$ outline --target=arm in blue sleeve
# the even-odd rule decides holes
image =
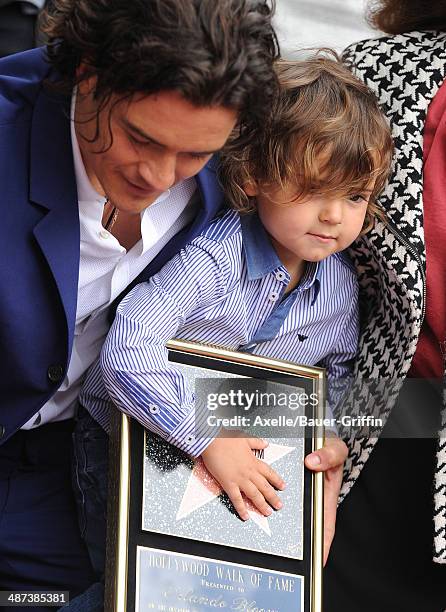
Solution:
[[[189,387],[183,374],[168,360],[167,341],[175,337],[186,320],[197,308],[211,304],[226,294],[230,268],[228,259],[219,243],[199,237],[186,247],[147,282],[137,286],[127,295],[118,307],[116,317],[101,353],[101,365],[104,382],[108,392],[118,408],[136,419],[146,428],[160,435],[170,443],[195,456],[199,455],[213,439],[195,434],[197,430],[202,431],[200,425],[205,419],[204,407],[196,407],[194,393]]]

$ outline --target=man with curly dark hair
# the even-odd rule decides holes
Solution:
[[[96,359],[108,329],[108,308],[134,284],[151,276],[186,243],[199,233],[221,207],[222,196],[216,180],[216,155],[236,126],[238,138],[249,138],[252,128],[265,121],[277,87],[272,65],[279,52],[271,23],[272,6],[265,0],[54,0],[45,23],[49,46],[0,60],[0,178],[2,201],[0,288],[0,344],[6,367],[1,371],[0,444],[0,590],[57,588],[70,591],[71,598],[87,588],[95,576],[79,532],[70,481],[71,438],[79,388],[89,365]]]

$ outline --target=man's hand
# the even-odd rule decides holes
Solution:
[[[285,484],[281,477],[268,465],[256,457],[253,450],[266,448],[269,444],[261,439],[241,437],[224,437],[218,436],[204,451],[201,456],[207,469],[220,484],[230,499],[240,517],[246,521],[249,517],[247,508],[242,496],[242,492],[263,515],[268,516],[272,513],[271,506],[278,511],[283,505],[274,489],[285,489]]]
[[[346,444],[338,438],[333,436],[326,439],[324,447],[308,455],[305,459],[305,466],[313,471],[324,472],[324,562],[325,566],[335,532],[337,504],[342,481],[343,467],[348,451]]]

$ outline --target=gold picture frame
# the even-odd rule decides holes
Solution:
[[[242,523],[219,493],[191,505],[192,489],[181,490],[190,485],[198,466],[189,459],[182,461],[174,457],[175,469],[161,470],[157,457],[161,454],[180,453],[159,438],[148,433],[137,423],[118,411],[113,416],[110,443],[110,461],[105,609],[110,612],[127,612],[145,610],[208,610],[214,607],[248,610],[253,597],[259,598],[258,607],[272,606],[280,612],[322,612],[323,514],[323,474],[310,472],[303,465],[303,456],[322,447],[324,440],[325,372],[322,368],[302,366],[285,361],[178,340],[168,342],[169,358],[195,380],[211,389],[220,376],[229,384],[271,384],[273,389],[296,389],[315,399],[301,408],[305,425],[298,440],[288,443],[287,419],[274,419],[275,425],[284,425],[280,435],[269,436],[286,444],[270,443],[271,456],[279,457],[277,469],[285,467],[296,481],[287,493],[286,511],[273,514],[267,526],[262,519]],[[219,576],[219,582],[194,575],[190,567],[203,567],[202,572]],[[300,500],[302,532],[295,528],[298,512],[292,505],[302,491]],[[299,554],[288,553],[283,544],[290,541],[289,549]],[[238,585],[230,582],[233,577],[238,576]],[[253,582],[248,590],[244,583]],[[301,483],[295,474],[302,474]],[[242,602],[233,608],[233,601]],[[269,424],[273,419],[262,419]],[[179,492],[166,495],[166,491]]]

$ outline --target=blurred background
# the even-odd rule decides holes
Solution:
[[[45,4],[45,0],[0,0],[0,57],[28,49],[42,43],[37,28],[37,20],[38,14]]]
[[[352,42],[378,35],[367,24],[364,16],[365,8],[365,0],[277,0],[277,9],[275,21],[283,56],[290,57],[301,48],[320,46],[328,46],[340,51]],[[39,10],[44,6],[46,0],[0,0],[0,57],[42,44],[43,40],[37,30],[37,18]]]
[[[276,26],[283,56],[290,58],[298,50],[307,47],[321,47],[328,46],[340,52],[352,42],[380,35],[377,31],[371,29],[365,21],[365,0],[277,0],[276,19]]]

